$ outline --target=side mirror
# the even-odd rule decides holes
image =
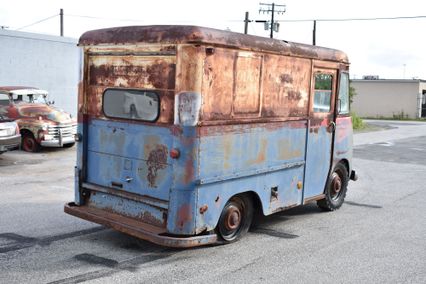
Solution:
[[[54,99],[53,101],[48,101],[49,106],[50,105],[54,105],[55,103]]]

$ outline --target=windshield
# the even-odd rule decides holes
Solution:
[[[14,93],[13,97],[13,101],[16,103],[22,102],[31,103],[38,103],[47,104],[46,96],[45,95],[37,94],[16,95]]]

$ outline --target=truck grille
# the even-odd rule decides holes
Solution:
[[[55,139],[59,139],[61,135],[62,137],[63,138],[72,137],[76,134],[77,130],[77,124],[67,123],[69,124],[65,124],[51,125],[48,127],[48,134],[53,136],[54,138]]]

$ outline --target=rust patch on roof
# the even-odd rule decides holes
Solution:
[[[276,53],[286,55],[318,59],[335,61],[348,63],[348,57],[342,52],[337,50],[321,47],[266,38],[257,36],[249,35],[209,28],[194,26],[164,25],[156,26],[137,26],[119,27],[89,31],[83,34],[79,41],[79,45],[85,46],[90,45],[120,45],[142,43],[158,43],[169,44],[194,43],[218,46],[224,46],[238,49]]]

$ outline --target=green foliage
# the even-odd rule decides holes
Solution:
[[[404,120],[409,118],[409,115],[404,113],[404,112],[402,109],[401,112],[394,114],[396,113],[393,113],[393,117],[392,118],[396,120]]]
[[[365,128],[365,124],[361,118],[357,115],[355,113],[351,113],[351,115],[353,127],[354,130],[358,130],[363,129]]]
[[[315,89],[318,90],[332,90],[332,77],[330,74],[326,74],[320,73],[315,75]]]
[[[349,86],[349,100],[350,106],[353,102],[353,100],[356,95],[356,91],[354,87],[350,85]]]

